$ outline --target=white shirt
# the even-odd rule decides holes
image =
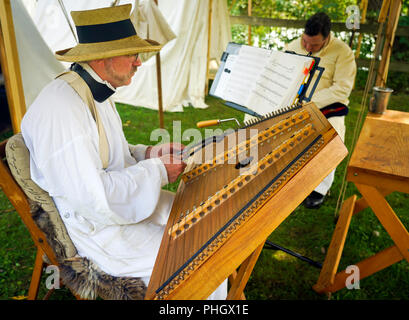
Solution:
[[[105,171],[98,153],[99,141],[97,127],[88,107],[68,84],[60,79],[56,79],[44,88],[25,115],[21,125],[23,137],[30,152],[31,175],[34,182],[49,193],[55,202],[69,234],[80,255],[90,259],[106,272],[115,276],[127,276],[144,277],[149,276],[152,270],[173,200],[173,194],[160,190],[168,182],[166,169],[160,159],[144,159],[146,145],[129,146],[123,134],[121,119],[108,99],[102,103],[95,102],[107,135],[109,146],[109,165]]]

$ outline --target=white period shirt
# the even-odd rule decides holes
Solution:
[[[313,56],[322,58],[318,65],[325,68],[312,99],[319,109],[336,102],[343,103],[345,106],[349,104],[349,97],[354,85],[356,73],[356,64],[354,54],[347,44],[337,38],[331,33],[328,43],[319,51],[312,54]],[[302,39],[300,38],[294,40],[286,46],[286,50],[294,51],[299,54],[308,54],[302,44]],[[313,81],[318,76],[315,73]]]
[[[139,145],[133,146],[128,144],[123,133],[121,120],[111,101],[107,100],[101,103],[95,103],[105,129],[109,146],[109,166],[104,171],[99,154],[99,140],[97,127],[88,107],[69,84],[60,79],[55,79],[43,89],[28,110],[23,119],[21,127],[23,136],[30,153],[31,178],[42,188],[50,194],[56,205],[79,255],[86,257],[95,263],[105,272],[115,276],[150,277],[173,200],[173,194],[160,189],[168,183],[166,168],[160,159],[144,159],[147,146]],[[101,80],[96,74],[92,74],[97,81]]]
[[[316,57],[320,57],[319,66],[324,67],[325,69],[312,98],[312,102],[316,104],[318,108],[322,108],[336,102],[342,103],[345,105],[349,105],[349,97],[354,85],[356,73],[356,64],[354,54],[347,44],[337,38],[331,33],[328,43],[319,51],[311,54]],[[343,140],[344,139],[346,130],[344,120],[345,116],[336,116],[328,119],[328,120]],[[294,51],[300,54],[306,54],[308,53],[303,46],[301,38],[297,38],[291,42],[286,46],[286,50]],[[318,76],[316,72],[313,81]],[[311,87],[306,94],[309,95]]]

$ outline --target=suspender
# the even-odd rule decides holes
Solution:
[[[76,72],[72,71],[68,71],[63,73],[56,77],[65,81],[74,89],[84,102],[88,106],[93,117],[96,123],[98,129],[99,139],[99,152],[103,167],[105,170],[108,166],[109,160],[109,148],[105,130],[95,105],[93,96],[90,89],[86,83]]]

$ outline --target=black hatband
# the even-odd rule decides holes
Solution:
[[[125,20],[115,22],[102,24],[81,26],[76,26],[79,43],[93,43],[111,41],[126,38],[137,34],[132,23],[130,19]]]

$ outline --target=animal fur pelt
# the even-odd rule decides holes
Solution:
[[[95,299],[98,297],[109,300],[140,300],[144,298],[146,290],[146,286],[140,278],[126,277],[115,277],[107,274],[98,269],[92,262],[85,258],[81,257],[74,257],[76,258],[67,259],[60,267],[60,276],[65,285],[82,298],[91,299]]]
[[[143,299],[146,291],[145,283],[139,278],[123,277],[115,277],[107,274],[101,270],[91,261],[83,257],[80,257],[65,228],[64,224],[52,199],[48,193],[43,190],[31,180],[30,171],[30,163],[29,152],[25,144],[21,133],[18,133],[9,139],[6,148],[7,163],[13,176],[26,195],[30,206],[30,211],[33,219],[37,225],[44,233],[48,243],[53,250],[58,264],[61,279],[66,286],[76,295],[84,299],[95,299],[99,297],[106,299]],[[45,255],[43,261],[50,264],[50,262]]]
[[[60,263],[59,267],[61,280],[73,293],[84,299],[95,299],[98,297],[109,300],[140,300],[144,298],[146,291],[146,286],[140,278],[134,277],[118,277],[112,276],[99,269],[93,262],[84,257],[77,256],[71,257],[66,257],[65,252],[55,233],[55,229],[49,219],[48,214],[39,207],[32,204],[31,208],[33,217],[39,227],[46,235],[48,242],[55,252],[57,259]]]

